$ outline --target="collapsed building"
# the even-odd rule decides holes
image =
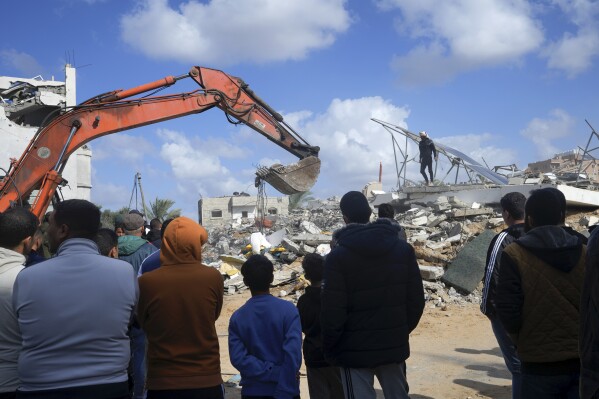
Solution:
[[[11,165],[11,158],[19,158],[32,138],[41,126],[54,115],[62,110],[76,105],[76,69],[68,64],[65,67],[65,81],[46,80],[39,76],[28,78],[0,76],[0,169],[0,176],[6,175]],[[66,164],[63,174],[68,184],[60,189],[64,199],[77,198],[89,200],[91,192],[91,164],[92,150],[87,146],[83,146],[74,153]]]

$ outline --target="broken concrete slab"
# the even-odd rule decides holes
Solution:
[[[433,281],[435,281],[442,277],[444,273],[444,269],[442,267],[434,266],[419,265],[420,272],[421,276],[424,280]]]
[[[417,217],[416,217],[411,220],[411,224],[415,226],[422,226],[427,225],[428,221],[428,217],[425,215]]]
[[[495,213],[492,208],[481,208],[477,209],[467,208],[465,209],[454,209],[446,213],[447,217],[452,218],[463,217],[467,217],[479,215],[487,215]]]
[[[304,242],[307,244],[315,247],[321,244],[326,244],[331,242],[332,236],[327,234],[311,234],[303,233],[297,235],[291,236],[290,239],[294,242]]]
[[[431,215],[427,224],[427,227],[435,227],[437,226],[447,219],[447,216],[444,214],[440,214],[442,215],[436,216]]]
[[[588,216],[583,216],[580,220],[579,224],[583,226],[593,226],[599,223],[599,217],[594,216],[590,215],[586,215]]]
[[[442,281],[456,288],[469,293],[475,290],[478,285],[483,278],[486,260],[486,255],[488,247],[492,239],[495,235],[495,232],[491,230],[485,230],[470,242],[465,245],[457,254],[456,258],[452,261],[442,278]]]
[[[308,221],[302,221],[300,225],[300,228],[305,232],[311,234],[321,234],[322,230],[312,222]]]

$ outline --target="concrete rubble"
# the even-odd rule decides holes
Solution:
[[[210,228],[208,245],[204,246],[203,255],[204,263],[220,270],[225,280],[225,295],[233,295],[246,289],[240,270],[245,258],[253,253],[261,253],[270,258],[275,267],[275,276],[271,289],[273,294],[295,302],[309,283],[304,279],[301,261],[306,254],[315,252],[325,255],[330,251],[330,244],[333,232],[345,225],[339,210],[339,198],[312,201],[304,208],[292,210],[288,215],[278,217],[271,227],[261,231],[254,224],[230,225]],[[470,243],[483,232],[487,235],[496,233],[505,228],[499,208],[491,208],[485,205],[464,203],[452,197],[441,196],[430,202],[413,202],[409,208],[397,213],[395,219],[405,228],[409,242],[414,248],[424,283],[427,306],[438,307],[445,310],[448,305],[462,304],[466,302],[480,303],[482,283],[466,292],[462,287],[450,285],[442,278],[460,251],[467,249]],[[566,223],[584,234],[589,226],[599,223],[599,210],[582,212],[570,211]],[[255,242],[263,242],[259,249],[250,245],[252,234]],[[484,261],[485,253],[478,257]]]

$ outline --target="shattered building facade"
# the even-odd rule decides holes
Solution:
[[[203,198],[198,201],[198,211],[200,224],[207,227],[224,225],[234,223],[240,224],[244,221],[254,221],[258,216],[258,201],[256,197],[241,193],[237,195],[208,198]],[[265,216],[275,217],[288,215],[289,199],[286,195],[281,197],[268,197],[264,199]]]
[[[572,175],[572,179],[576,179],[576,175],[579,170],[587,175],[591,182],[599,184],[599,167],[596,160],[591,158],[587,158],[583,159],[583,152],[577,149],[572,150],[556,154],[550,159],[527,164],[529,173],[553,173],[557,175]]]
[[[66,64],[65,71],[65,81],[45,80],[40,76],[32,78],[27,78],[0,76],[0,167],[6,171],[0,170],[0,176],[5,175],[9,168],[11,158],[19,158],[40,126],[51,117],[67,107],[76,106],[76,69]],[[91,164],[92,150],[87,146],[83,146],[74,153],[67,163],[63,175],[68,184],[60,190],[65,199],[76,198],[89,200],[91,192]]]

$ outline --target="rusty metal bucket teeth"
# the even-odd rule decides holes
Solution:
[[[320,171],[320,159],[314,156],[309,156],[297,162],[286,166],[278,164],[273,165],[270,167],[259,167],[256,174],[260,179],[264,180],[280,192],[287,195],[308,191],[313,186],[316,181]]]

